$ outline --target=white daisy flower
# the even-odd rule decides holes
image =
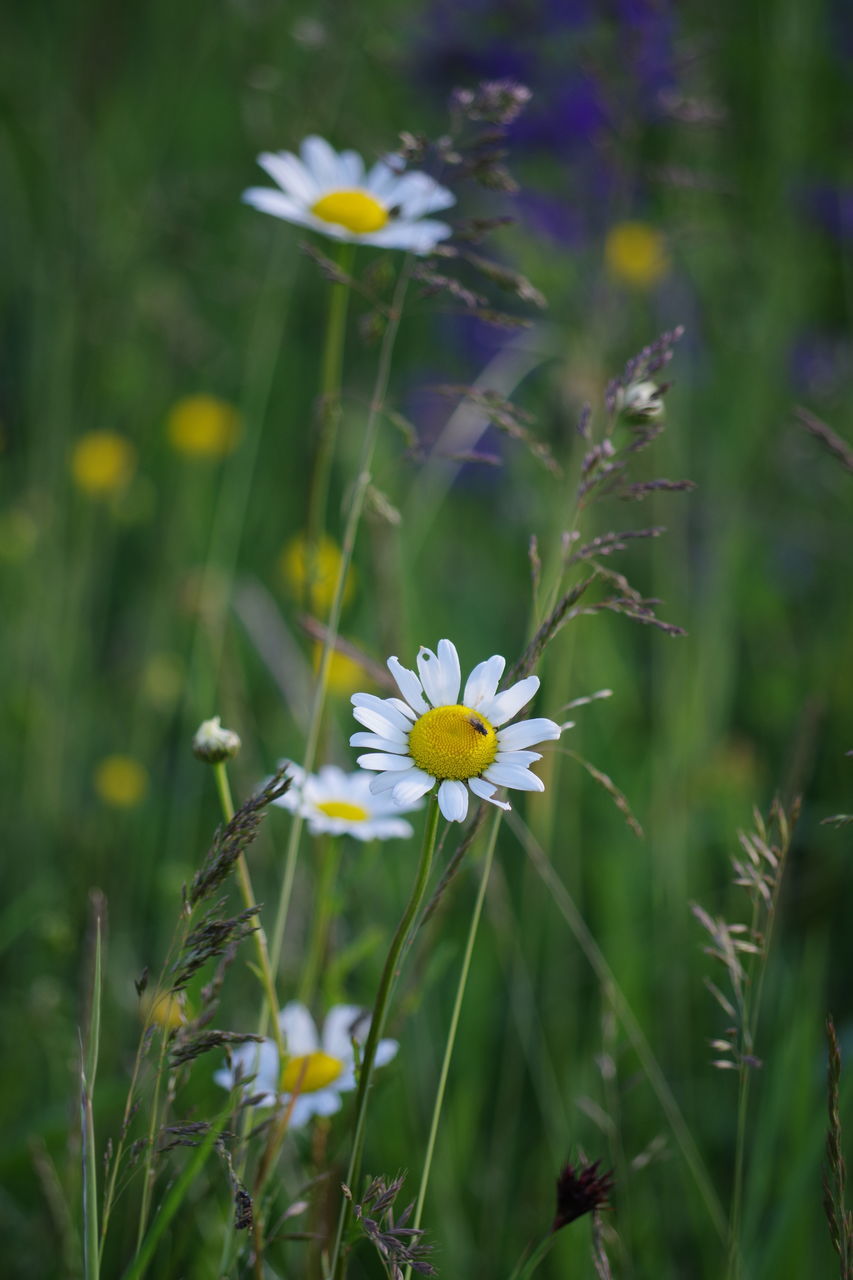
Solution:
[[[336,152],[324,139],[313,135],[301,143],[301,159],[289,152],[262,153],[257,161],[282,190],[252,188],[244,192],[243,200],[257,209],[338,240],[409,251],[421,255],[431,252],[437,243],[452,235],[450,225],[424,216],[454,205],[455,196],[426,174],[418,171],[403,172],[403,162],[396,157],[378,160],[367,172],[361,156],[354,151]]]
[[[307,774],[299,765],[291,764],[286,773],[293,780],[290,788],[273,803],[299,814],[307,820],[311,834],[350,835],[362,841],[409,837],[414,833],[410,823],[399,816],[402,811],[409,811],[421,807],[418,801],[399,807],[390,796],[373,794],[370,789],[371,777],[360,770],[350,774],[333,765],[325,765],[315,774]]]
[[[510,805],[493,797],[498,787],[543,791],[544,785],[528,766],[542,757],[528,747],[560,736],[560,725],[542,717],[502,727],[535,695],[540,679],[531,675],[498,694],[497,688],[506,660],[497,654],[476,666],[469,676],[459,702],[461,675],[457,649],[448,639],[439,641],[437,653],[422,647],[417,658],[418,674],[402,666],[396,657],[389,658],[387,664],[404,698],[385,699],[362,693],[353,695],[354,717],[371,732],[353,734],[349,744],[373,749],[357,759],[363,769],[381,771],[369,786],[376,795],[389,793],[396,804],[407,805],[425,795],[437,783],[439,808],[448,821],[464,821],[468,807],[468,788],[477,797],[508,810]]]
[[[230,1090],[242,1083],[245,1093],[255,1099],[255,1106],[288,1106],[295,1096],[289,1127],[302,1128],[313,1115],[328,1116],[341,1110],[341,1095],[357,1088],[353,1041],[362,1045],[370,1028],[370,1015],[356,1005],[335,1005],[326,1016],[321,1035],[307,1007],[299,1002],[291,1002],[280,1011],[279,1020],[289,1056],[282,1069],[276,1042],[270,1039],[238,1046],[231,1054],[231,1066],[214,1072],[215,1082]],[[398,1042],[384,1038],[377,1044],[375,1066],[381,1066],[391,1061],[397,1052]]]

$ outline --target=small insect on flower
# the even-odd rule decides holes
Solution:
[[[528,767],[542,756],[527,747],[560,737],[560,726],[545,717],[506,725],[539,689],[539,678],[530,675],[498,694],[497,688],[506,660],[496,654],[474,668],[466,683],[460,703],[461,671],[456,647],[447,639],[442,639],[436,652],[422,647],[417,658],[418,674],[403,667],[395,656],[387,664],[404,698],[383,699],[363,692],[353,696],[354,716],[370,732],[353,734],[349,744],[374,750],[357,758],[361,768],[380,772],[370,785],[371,793],[390,795],[395,804],[406,805],[421,798],[437,784],[440,811],[448,821],[463,821],[467,813],[469,792],[506,810],[511,806],[493,796],[498,787],[544,791],[544,784]]]
[[[257,161],[282,190],[251,188],[244,193],[243,200],[259,210],[341,241],[405,250],[421,255],[430,253],[438,243],[452,234],[449,224],[424,216],[454,205],[455,196],[422,171],[405,172],[403,159],[391,156],[378,160],[367,172],[362,157],[354,151],[336,152],[325,139],[312,135],[302,142],[299,157],[289,152],[262,153]]]

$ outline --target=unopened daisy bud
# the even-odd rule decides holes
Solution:
[[[222,726],[218,715],[201,723],[193,739],[192,748],[197,758],[211,764],[218,764],[235,756],[241,748],[241,741],[238,734]]]
[[[649,380],[628,384],[630,385],[617,389],[615,401],[617,410],[628,422],[640,424],[656,420],[662,417],[664,413],[663,396],[667,388]]]

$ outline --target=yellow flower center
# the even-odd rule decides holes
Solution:
[[[410,732],[408,741],[411,757],[420,769],[440,780],[464,780],[481,774],[495,759],[497,752],[497,735],[495,729],[477,711],[457,703],[432,709],[420,717]]]
[[[324,221],[339,225],[356,234],[367,234],[380,230],[388,223],[388,212],[372,195],[360,190],[344,191],[332,192],[320,198],[310,209],[313,214]]]
[[[343,801],[328,801],[316,804],[317,809],[331,818],[337,818],[352,822],[361,822],[369,819],[370,815],[367,809],[361,806]]]
[[[283,1093],[313,1093],[326,1087],[340,1077],[344,1069],[344,1062],[321,1051],[290,1058],[281,1073],[280,1086]]]

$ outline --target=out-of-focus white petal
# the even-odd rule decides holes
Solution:
[[[338,1005],[330,1009],[323,1023],[322,1036],[322,1048],[324,1052],[344,1062],[353,1058],[352,1044],[353,1032],[358,1043],[363,1043],[369,1030],[370,1020],[369,1013],[359,1005]]]
[[[316,201],[319,194],[316,183],[300,160],[289,152],[270,153],[266,152],[258,156],[258,163],[279,185],[286,194],[294,198],[303,206],[309,206]]]
[[[316,1052],[320,1046],[319,1038],[314,1021],[305,1005],[300,1002],[294,1001],[289,1003],[280,1011],[279,1024],[285,1039],[287,1051],[290,1056],[297,1057],[306,1055]]]

